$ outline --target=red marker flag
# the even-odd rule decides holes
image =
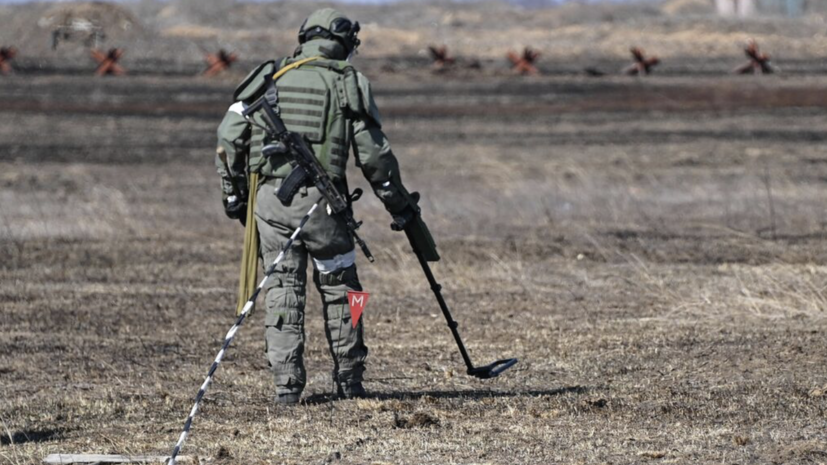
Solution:
[[[348,291],[348,300],[352,321],[353,328],[356,328],[368,300],[369,294],[365,292]]]

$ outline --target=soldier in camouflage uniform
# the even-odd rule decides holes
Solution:
[[[354,148],[355,162],[398,225],[411,216],[404,198],[398,163],[382,130],[381,122],[368,80],[351,65],[349,60],[359,43],[357,36],[359,26],[337,11],[326,7],[308,16],[299,33],[300,46],[292,57],[263,63],[244,80],[234,94],[234,100],[218,130],[218,170],[221,175],[225,209],[228,217],[243,220],[247,206],[247,173],[259,173],[263,180],[248,189],[256,198],[255,216],[260,234],[260,254],[265,263],[271,263],[309,208],[322,197],[314,186],[303,187],[289,204],[283,205],[274,194],[291,170],[289,155],[279,154],[264,158],[261,147],[269,143],[263,131],[246,120],[240,113],[265,91],[265,77],[301,60],[316,58],[286,72],[277,79],[278,105],[288,130],[302,134],[341,192],[347,192],[345,172],[350,147]],[[296,404],[306,383],[303,355],[305,337],[304,326],[308,256],[314,266],[313,281],[322,296],[327,338],[334,361],[334,377],[340,397],[364,397],[362,377],[368,352],[363,340],[363,322],[352,328],[346,292],[362,290],[356,271],[354,241],[341,218],[328,215],[321,207],[311,218],[269,282],[266,297],[265,333],[267,358],[275,379],[278,403]]]

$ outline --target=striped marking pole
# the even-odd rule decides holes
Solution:
[[[207,376],[200,388],[191,411],[186,421],[182,432],[166,465],[176,465],[176,459],[182,448],[191,428],[193,420],[198,411],[199,406],[211,382],[212,378],[237,332],[252,309],[256,299],[271,275],[275,272],[278,265],[292,245],[311,216],[318,206],[318,202],[311,207],[269,268],[265,271],[263,279],[245,304],[236,322],[229,331],[226,336],[223,344],[208,372]]]

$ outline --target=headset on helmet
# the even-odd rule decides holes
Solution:
[[[307,27],[310,17],[304,21],[300,29],[298,37],[300,45],[316,37],[321,37],[330,40],[335,40],[341,43],[349,53],[356,49],[361,43],[357,35],[360,30],[360,26],[359,22],[352,22],[347,18],[342,16],[335,17],[326,28],[319,25],[313,25],[308,29]]]

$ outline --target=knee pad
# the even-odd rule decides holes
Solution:
[[[296,252],[290,250],[278,265],[275,272],[270,277],[266,286],[265,306],[266,308],[265,325],[280,327],[284,324],[302,326],[304,319],[304,310],[306,302],[305,290],[306,286],[306,259]],[[280,252],[273,251],[264,254],[264,262],[273,262]]]

